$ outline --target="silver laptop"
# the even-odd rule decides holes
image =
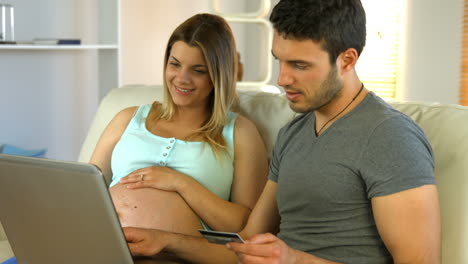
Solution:
[[[45,159],[0,154],[0,219],[18,263],[36,264],[75,263],[123,264],[134,263],[128,247],[103,176],[97,167],[84,163],[57,161]],[[137,259],[135,263],[151,263],[146,259]]]

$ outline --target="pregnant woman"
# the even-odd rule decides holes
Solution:
[[[254,124],[238,113],[238,100],[236,92],[237,60],[236,46],[230,27],[222,17],[209,14],[198,14],[188,19],[175,29],[168,42],[164,60],[164,101],[127,108],[118,113],[108,125],[101,136],[90,161],[108,175],[114,175],[109,189],[122,225],[158,229],[198,236],[199,228],[236,232],[242,229],[262,190],[266,180],[268,166],[264,144]]]

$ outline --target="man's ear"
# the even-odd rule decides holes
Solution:
[[[357,52],[354,48],[350,48],[340,54],[337,59],[337,65],[339,65],[341,71],[344,72],[348,72],[352,70],[354,70],[356,64],[359,56]]]

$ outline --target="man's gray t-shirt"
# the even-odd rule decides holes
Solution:
[[[428,184],[435,184],[432,149],[422,129],[410,118],[394,109],[374,94],[370,92],[362,102],[350,112],[336,121],[318,137],[314,133],[315,116],[313,112],[299,116],[280,130],[271,161],[269,178],[277,183],[277,201],[281,220],[279,237],[292,247],[326,259],[347,263],[392,263],[392,259],[379,236],[374,220],[371,205],[371,198],[390,194]]]

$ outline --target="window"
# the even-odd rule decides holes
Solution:
[[[356,66],[356,69],[360,78],[369,90],[374,91],[376,94],[385,99],[395,99],[396,95],[398,60],[398,54],[400,38],[399,34],[402,3],[402,0],[363,0],[361,1],[366,12],[367,26],[367,34],[366,45]]]
[[[464,3],[463,29],[462,46],[462,59],[461,68],[460,89],[460,98],[459,102],[461,105],[468,106],[468,0],[465,0]]]

